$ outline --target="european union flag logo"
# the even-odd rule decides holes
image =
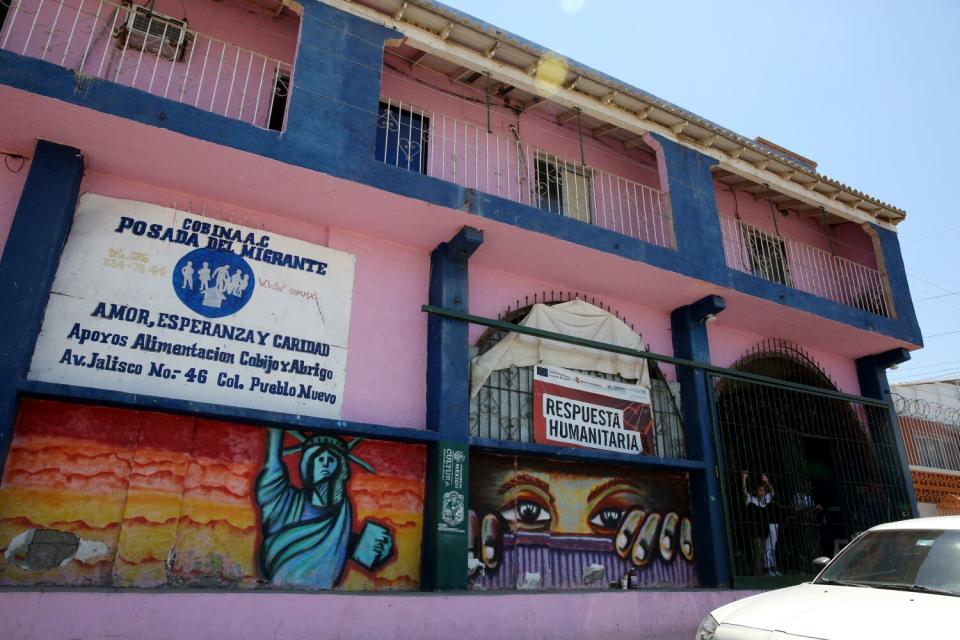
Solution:
[[[537,375],[540,376],[544,377],[548,377],[548,372],[547,368],[538,366],[536,369],[537,369]]]

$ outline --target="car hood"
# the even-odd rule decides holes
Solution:
[[[879,640],[913,638],[928,640],[960,637],[956,624],[960,610],[960,597],[869,588],[817,585],[808,583],[755,596],[729,604],[714,611],[713,615],[719,624],[746,627],[795,636],[824,640]],[[718,634],[717,638],[740,638],[732,627]],[[753,639],[767,635],[748,634]]]

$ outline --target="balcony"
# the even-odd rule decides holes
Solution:
[[[667,194],[644,184],[564,157],[522,141],[516,127],[511,127],[512,139],[491,133],[487,128],[386,97],[381,103],[377,134],[376,157],[383,162],[589,224],[663,247],[674,248],[670,209]]]
[[[734,218],[720,216],[726,264],[731,268],[754,275],[768,281],[790,287],[880,316],[891,317],[882,277],[878,270],[808,244],[776,234]]]
[[[160,1],[150,7],[96,0],[12,0],[0,37],[0,48],[71,69],[79,79],[90,77],[117,83],[260,127],[282,130],[295,49],[299,18],[282,4],[271,10],[242,0],[221,2],[194,0],[185,4]],[[190,25],[210,26],[208,32],[195,31]]]

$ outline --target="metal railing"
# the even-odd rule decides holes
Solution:
[[[901,415],[899,421],[907,454],[908,462],[911,466],[955,472],[960,472],[960,427],[936,421]]]
[[[729,216],[720,216],[726,262],[729,267],[747,273],[881,316],[891,317],[882,276],[877,270],[793,239],[781,237]]]
[[[517,130],[511,126],[512,139],[491,133],[485,128],[401,102],[383,98],[378,125],[378,160],[587,223],[663,247],[674,248],[671,212],[666,193],[601,169],[588,167],[521,141]]]
[[[111,3],[104,0],[6,0],[12,3],[0,39],[0,48],[53,63],[73,70],[78,76],[99,78],[139,89],[264,128],[280,128],[289,85],[291,64],[188,29],[185,23],[156,14],[141,6]]]

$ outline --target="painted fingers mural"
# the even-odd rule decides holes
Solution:
[[[472,582],[473,588],[492,589],[536,588],[543,589],[603,588],[633,572],[639,586],[696,586],[689,494],[685,473],[646,472],[604,465],[558,462],[534,458],[476,454],[471,457],[470,551],[476,568]]]

